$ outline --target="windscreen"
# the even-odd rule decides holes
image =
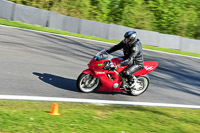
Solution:
[[[112,55],[108,54],[105,50],[104,48],[103,50],[102,50],[95,55],[94,59],[99,61],[100,60],[106,59],[110,60],[114,57]]]

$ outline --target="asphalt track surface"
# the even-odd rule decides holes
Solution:
[[[99,92],[89,93],[80,93],[76,87],[76,79],[83,70],[87,68],[87,64],[94,55],[94,54],[103,49],[107,49],[112,46],[111,44],[75,38],[39,32],[36,32],[19,29],[4,27],[0,27],[0,71],[0,95],[16,95],[39,96],[71,98],[94,99],[124,101],[144,102],[161,103],[179,104],[200,105],[200,59],[197,59],[189,57],[173,55],[152,51],[144,50],[144,58],[147,62],[153,60],[159,62],[159,65],[157,69],[149,74],[150,78],[150,85],[147,91],[141,95],[136,97],[123,93],[103,93]],[[122,56],[122,50],[112,54],[115,56]]]

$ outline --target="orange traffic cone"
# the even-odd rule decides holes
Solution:
[[[60,115],[60,113],[58,113],[58,103],[53,103],[53,104],[50,114],[53,115]]]

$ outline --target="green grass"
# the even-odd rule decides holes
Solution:
[[[64,35],[72,36],[77,37],[90,39],[100,41],[112,43],[116,43],[115,44],[119,43],[119,41],[106,39],[101,38],[93,36],[91,36],[80,34],[68,32],[60,30],[52,29],[46,27],[42,27],[37,25],[32,25],[24,23],[18,21],[14,21],[2,19],[0,17],[0,24],[10,26],[22,28],[34,30],[46,32],[59,34]],[[177,50],[173,49],[161,48],[153,46],[143,45],[143,48],[154,50],[161,51],[165,52],[178,54],[190,56],[196,57],[200,57],[200,54],[196,53],[189,52]]]
[[[73,33],[65,31],[54,29],[49,28],[45,27],[42,27],[38,25],[32,25],[24,23],[18,21],[14,21],[3,19],[0,18],[0,24],[10,26],[22,28],[27,29],[33,30],[46,32],[59,34],[64,35],[72,36],[77,37],[90,39],[95,40],[107,42],[114,43],[119,43],[119,41],[106,39],[100,38],[94,36],[90,36],[81,34]]]
[[[33,132],[40,132],[44,133],[48,132],[65,133],[200,133],[200,110],[194,109],[186,109],[168,108],[148,107],[130,106],[108,105],[95,105],[89,104],[67,103],[59,102],[59,110],[60,116],[51,116],[49,113],[52,106],[52,102],[44,102],[22,101],[18,101],[0,100],[0,132],[4,133],[11,132],[15,133],[18,132],[22,133]]]
[[[153,50],[166,52],[170,53],[174,53],[177,54],[190,56],[195,57],[200,57],[200,54],[196,53],[189,52],[177,50],[175,49],[170,49],[157,47],[153,46],[143,45],[143,48],[149,49]]]

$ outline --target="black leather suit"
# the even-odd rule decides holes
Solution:
[[[122,73],[123,75],[131,80],[133,80],[133,73],[134,73],[142,69],[143,67],[143,60],[144,62],[143,58],[142,47],[141,43],[139,39],[137,39],[137,41],[132,44],[126,44],[124,40],[122,40],[119,44],[115,45],[106,51],[109,53],[111,53],[122,48],[123,48],[124,58],[123,56],[124,60],[120,63],[120,66],[128,66]]]

